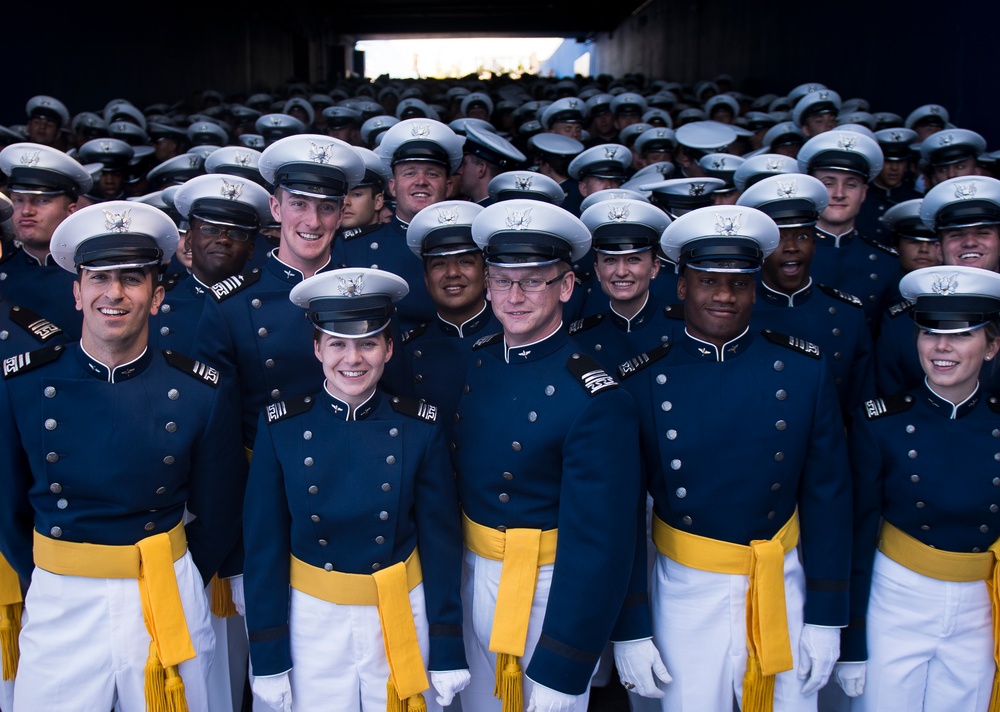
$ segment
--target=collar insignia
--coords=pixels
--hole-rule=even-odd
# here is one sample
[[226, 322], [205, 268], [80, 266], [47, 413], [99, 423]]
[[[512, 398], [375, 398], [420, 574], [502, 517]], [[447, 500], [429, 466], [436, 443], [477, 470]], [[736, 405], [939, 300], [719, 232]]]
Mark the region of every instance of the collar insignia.
[[527, 358], [527, 356], [532, 352], [529, 350], [523, 350], [516, 355]]
[[698, 350], [699, 353], [705, 356], [708, 356], [713, 354], [713, 352], [709, 349], [703, 347], [699, 347]]

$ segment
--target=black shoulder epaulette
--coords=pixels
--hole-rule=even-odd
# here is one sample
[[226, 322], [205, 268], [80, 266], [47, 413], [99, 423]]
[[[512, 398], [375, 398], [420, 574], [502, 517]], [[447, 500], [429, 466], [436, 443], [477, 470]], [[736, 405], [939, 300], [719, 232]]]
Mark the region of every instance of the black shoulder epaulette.
[[623, 380], [642, 370], [651, 364], [668, 354], [672, 347], [672, 343], [666, 342], [649, 351], [640, 354], [630, 359], [617, 367], [618, 376]]
[[407, 331], [402, 335], [400, 340], [402, 345], [404, 345], [423, 334], [429, 325], [426, 321]]
[[867, 420], [873, 420], [885, 416], [903, 412], [909, 409], [912, 405], [914, 400], [912, 396], [904, 393], [886, 397], [873, 399], [865, 401], [863, 407]]
[[860, 239], [870, 246], [880, 250], [894, 257], [899, 257], [898, 251], [890, 246], [884, 244], [866, 235], [859, 234]]
[[483, 348], [492, 344], [500, 342], [503, 338], [503, 332], [498, 332], [483, 337], [475, 342], [472, 347], [473, 350]]
[[65, 350], [62, 344], [56, 344], [33, 351], [23, 353], [6, 358], [2, 363], [2, 377], [6, 379], [32, 370], [57, 360]]
[[887, 310], [888, 315], [892, 318], [894, 318], [909, 311], [915, 304], [907, 300], [903, 300], [890, 306]]
[[676, 303], [674, 304], [666, 305], [664, 308], [664, 314], [667, 318], [677, 320], [684, 320], [684, 312], [683, 303]]
[[819, 289], [829, 296], [844, 302], [860, 308], [864, 308], [864, 303], [860, 298], [830, 286], [819, 284]]
[[821, 358], [820, 346], [800, 338], [779, 333], [769, 329], [764, 329], [761, 333], [770, 341], [774, 343], [807, 355], [817, 359]]
[[595, 327], [603, 321], [604, 317], [604, 313], [598, 313], [587, 317], [573, 321], [568, 328], [569, 335], [574, 335]]
[[989, 394], [987, 397], [987, 402], [990, 408], [996, 413], [1000, 413], [1000, 399], [994, 394]]
[[437, 422], [438, 414], [438, 410], [436, 406], [429, 404], [425, 402], [396, 396], [390, 397], [390, 402], [394, 410], [398, 413], [421, 420], [432, 423]]
[[255, 268], [248, 273], [232, 276], [214, 284], [210, 287], [211, 293], [217, 302], [221, 302], [260, 280], [262, 275], [260, 268]]
[[590, 271], [580, 271], [578, 272], [574, 271], [575, 280], [577, 284], [584, 284], [592, 279], [594, 275], [594, 273]]
[[352, 240], [363, 236], [381, 227], [381, 223], [377, 223], [377, 224], [362, 226], [354, 228], [345, 229], [339, 237], [346, 241]]
[[292, 399], [283, 401], [266, 406], [265, 411], [267, 423], [269, 424], [304, 413], [311, 409], [315, 399], [311, 396], [301, 396]]
[[566, 365], [570, 372], [578, 379], [589, 395], [593, 396], [605, 390], [618, 388], [619, 385], [615, 379], [607, 373], [599, 363], [588, 355], [577, 353], [573, 353], [567, 361]]
[[24, 307], [12, 306], [10, 312], [10, 320], [29, 332], [39, 341], [44, 344], [54, 337], [62, 333], [62, 329], [40, 315], [31, 310]]
[[171, 291], [182, 279], [184, 275], [177, 273], [169, 273], [162, 276], [160, 284], [164, 289], [167, 292]]
[[178, 352], [169, 349], [161, 351], [168, 363], [178, 369], [214, 387], [218, 387], [220, 380], [220, 375], [217, 369], [209, 366]]

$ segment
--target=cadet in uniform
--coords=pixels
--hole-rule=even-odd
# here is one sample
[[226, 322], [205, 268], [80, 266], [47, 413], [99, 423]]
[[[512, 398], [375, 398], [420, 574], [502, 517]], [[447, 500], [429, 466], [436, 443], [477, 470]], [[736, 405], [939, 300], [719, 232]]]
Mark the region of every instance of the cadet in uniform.
[[335, 238], [335, 242], [345, 239], [354, 239], [379, 229], [383, 223], [381, 215], [386, 203], [388, 184], [392, 176], [379, 156], [367, 148], [355, 146], [355, 150], [362, 158], [365, 164], [364, 178], [354, 188], [350, 189], [344, 199], [341, 226]]
[[[487, 255], [488, 297], [504, 331], [478, 340], [458, 406], [452, 448], [464, 516], [466, 573], [463, 595], [470, 667], [474, 680], [463, 696], [464, 709], [482, 711], [502, 709], [493, 696], [494, 688], [510, 710], [521, 710], [522, 693], [528, 709], [556, 712], [585, 711], [589, 682], [625, 600], [640, 520], [640, 473], [634, 404], [626, 392], [569, 338], [562, 320], [562, 304], [570, 299], [574, 283], [570, 264], [589, 248], [590, 236], [586, 226], [566, 211], [546, 203], [514, 199], [487, 207], [472, 223], [473, 237]], [[648, 610], [644, 596], [631, 597], [615, 631], [617, 640], [632, 641], [640, 628], [648, 636]], [[631, 644], [652, 647], [649, 639]]]
[[939, 237], [934, 230], [926, 226], [920, 218], [921, 198], [901, 202], [889, 208], [880, 219], [891, 236], [890, 242], [899, 254], [901, 271], [905, 274], [916, 269], [938, 265], [942, 263], [941, 245]]
[[448, 705], [469, 680], [462, 638], [460, 518], [455, 483], [435, 406], [385, 394], [376, 386], [393, 349], [388, 327], [395, 305], [407, 292], [405, 280], [381, 270], [346, 268], [313, 276], [294, 287], [289, 296], [314, 325], [313, 350], [326, 378], [317, 392], [276, 403], [261, 413], [246, 499], [244, 530], [247, 544], [245, 587], [254, 694], [280, 712], [326, 709], [350, 711], [416, 710], [429, 679], [439, 695], [425, 701], [429, 711]]
[[662, 345], [622, 365], [620, 371], [638, 402], [644, 452], [654, 504], [653, 540], [659, 553], [650, 586], [655, 642], [675, 680], [666, 686], [662, 709], [729, 712], [742, 694], [742, 710], [781, 710], [816, 710], [816, 691], [825, 684], [839, 653], [839, 630], [847, 621], [851, 501], [844, 430], [833, 381], [816, 344], [769, 330], [751, 332], [749, 325], [755, 295], [753, 274], [779, 243], [779, 228], [762, 212], [746, 206], [718, 206], [682, 215], [663, 232], [661, 247], [681, 268], [678, 296], [684, 302], [685, 330], [674, 343]]
[[1000, 525], [997, 502], [1000, 468], [996, 454], [1000, 425], [1000, 401], [979, 382], [980, 368], [993, 366], [999, 348], [997, 318], [1000, 312], [1000, 274], [977, 268], [951, 265], [918, 269], [903, 277], [900, 290], [914, 306], [909, 311], [918, 330], [916, 348], [925, 378], [916, 388], [866, 402], [856, 415], [850, 437], [855, 506], [851, 626], [846, 632], [837, 678], [850, 696], [861, 694], [852, 707], [856, 710], [962, 710], [984, 712], [997, 706], [996, 614], [1000, 604], [995, 582], [997, 535]]
[[[147, 347], [148, 318], [162, 301], [163, 291], [156, 283], [157, 267], [175, 248], [178, 237], [173, 221], [154, 207], [118, 200], [80, 210], [61, 224], [53, 236], [54, 260], [78, 277], [72, 290], [83, 316], [83, 335], [79, 344], [51, 346], [4, 360], [0, 392], [0, 425], [5, 443], [2, 466], [4, 511], [0, 521], [0, 549], [28, 586], [13, 710], [95, 710], [208, 709], [206, 682], [215, 648], [204, 587], [236, 542], [246, 461], [239, 452], [239, 426], [229, 390], [216, 369], [171, 350], [155, 352]], [[186, 511], [195, 518], [183, 525]]]
[[916, 141], [916, 133], [910, 129], [895, 128], [881, 130], [874, 134], [884, 157], [883, 170], [869, 183], [868, 191], [857, 218], [857, 225], [860, 232], [884, 244], [892, 245], [891, 232], [880, 219], [888, 209], [904, 201], [921, 198], [920, 193], [916, 191], [908, 181], [908, 171], [912, 153], [911, 144]]
[[504, 138], [488, 131], [476, 130], [471, 124], [467, 124], [465, 132], [466, 139], [463, 145], [463, 160], [455, 175], [455, 179], [459, 181], [459, 194], [486, 207], [491, 201], [489, 195], [488, 186], [491, 180], [503, 172], [521, 167], [527, 159], [525, 155]]

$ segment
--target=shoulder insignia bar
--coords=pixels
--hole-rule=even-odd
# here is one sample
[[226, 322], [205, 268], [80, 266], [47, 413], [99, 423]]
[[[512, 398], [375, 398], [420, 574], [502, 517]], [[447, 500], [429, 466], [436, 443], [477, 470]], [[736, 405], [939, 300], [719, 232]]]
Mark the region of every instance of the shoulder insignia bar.
[[432, 423], [437, 422], [438, 416], [438, 407], [425, 402], [401, 397], [394, 396], [390, 398], [390, 402], [394, 410], [398, 413], [421, 420]]
[[604, 314], [600, 313], [599, 313], [573, 321], [568, 328], [568, 332], [571, 336], [575, 334], [583, 332], [596, 326], [602, 322], [604, 318]]
[[248, 273], [232, 276], [214, 284], [210, 288], [212, 294], [217, 302], [221, 302], [260, 280], [262, 275], [260, 268], [255, 268]]
[[410, 342], [424, 333], [428, 327], [428, 323], [424, 322], [407, 331], [402, 335], [400, 340], [402, 345], [404, 345]]
[[907, 410], [912, 406], [914, 399], [910, 394], [898, 394], [896, 395], [882, 398], [878, 398], [865, 401], [863, 407], [865, 415], [868, 420], [873, 420], [881, 417], [903, 412]]
[[914, 304], [907, 300], [903, 300], [889, 307], [887, 311], [891, 319], [903, 314], [906, 313], [913, 308]]
[[770, 341], [774, 343], [807, 355], [817, 359], [821, 358], [820, 346], [800, 338], [779, 333], [769, 329], [764, 329], [761, 333]]
[[482, 337], [473, 344], [472, 349], [474, 350], [482, 348], [502, 341], [503, 337], [503, 332], [498, 332], [493, 334]]
[[313, 396], [303, 396], [267, 405], [264, 411], [268, 425], [306, 412], [310, 410], [314, 402]]
[[36, 339], [44, 344], [54, 337], [62, 333], [62, 329], [40, 315], [25, 307], [13, 306], [10, 311], [10, 320], [32, 334]]
[[57, 360], [65, 350], [62, 344], [56, 344], [35, 351], [27, 352], [4, 359], [2, 363], [2, 377], [6, 379], [30, 371]]
[[860, 308], [864, 307], [863, 301], [859, 298], [853, 295], [832, 287], [821, 284], [818, 285], [820, 290], [829, 296], [844, 302]]
[[162, 277], [160, 284], [167, 292], [171, 291], [182, 279], [183, 275], [176, 273], [168, 273]]
[[866, 235], [861, 235], [859, 232], [859, 237], [868, 245], [884, 252], [894, 257], [899, 257], [898, 251], [892, 247], [884, 244]]
[[214, 387], [218, 387], [220, 380], [220, 372], [215, 368], [209, 366], [178, 352], [167, 349], [162, 352], [168, 363], [178, 369]]
[[381, 222], [373, 225], [369, 225], [346, 229], [343, 232], [339, 237], [344, 240], [352, 240], [363, 236], [381, 227]]
[[664, 307], [664, 314], [667, 318], [677, 320], [684, 320], [684, 314], [683, 303], [674, 303], [676, 304], [671, 304]]
[[662, 344], [651, 350], [638, 355], [618, 366], [617, 370], [619, 378], [623, 380], [635, 374], [668, 354], [672, 347], [671, 343], [667, 342]]
[[618, 388], [619, 384], [603, 368], [596, 360], [584, 354], [574, 353], [567, 361], [566, 365], [570, 372], [578, 379], [589, 395], [593, 396], [605, 390]]

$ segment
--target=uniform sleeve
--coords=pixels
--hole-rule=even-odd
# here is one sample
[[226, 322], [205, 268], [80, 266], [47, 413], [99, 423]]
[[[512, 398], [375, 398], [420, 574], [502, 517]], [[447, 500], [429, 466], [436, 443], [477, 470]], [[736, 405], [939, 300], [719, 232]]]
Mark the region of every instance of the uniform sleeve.
[[542, 632], [526, 673], [535, 682], [567, 694], [583, 694], [624, 602], [635, 552], [636, 506], [640, 488], [638, 421], [632, 397], [621, 387], [589, 398], [577, 412], [563, 444], [562, 476], [560, 489], [557, 552]]
[[32, 540], [33, 512], [28, 495], [33, 480], [27, 455], [21, 445], [22, 440], [16, 421], [7, 382], [0, 380], [0, 444], [0, 489], [4, 494], [0, 498], [0, 552], [25, 582], [29, 580], [33, 567]]
[[463, 547], [457, 488], [442, 427], [434, 424], [415, 483], [415, 510], [419, 549], [424, 577], [425, 603], [429, 627], [430, 647], [428, 669], [442, 671], [468, 668], [462, 635], [462, 605], [460, 597]]
[[611, 634], [611, 641], [620, 642], [648, 638], [652, 636], [652, 627], [648, 591], [649, 539], [646, 512], [646, 496], [648, 477], [644, 459], [640, 454], [642, 482], [637, 500], [635, 518], [636, 534], [631, 573], [625, 599], [620, 613]]
[[849, 376], [850, 381], [847, 393], [847, 397], [842, 404], [843, 410], [843, 415], [848, 416], [853, 413], [855, 409], [859, 408], [865, 399], [872, 397], [876, 394], [874, 356], [874, 345], [870, 330], [862, 320], [860, 320], [860, 336], [858, 349], [852, 361]]
[[[903, 350], [912, 342], [913, 326], [908, 316], [902, 315], [894, 319], [883, 313], [879, 337], [875, 345], [875, 386], [878, 394], [885, 396], [893, 395], [908, 389], [912, 384], [907, 384], [906, 361]], [[898, 325], [900, 319], [907, 320], [903, 324], [904, 328]], [[905, 340], [905, 336], [910, 336], [910, 341]]]
[[284, 672], [292, 668], [289, 631], [289, 583], [291, 520], [282, 467], [277, 458], [271, 431], [261, 414], [250, 469], [244, 508], [244, 538], [247, 552], [244, 564], [244, 586], [246, 605], [246, 618], [252, 667], [256, 675], [267, 676]]

